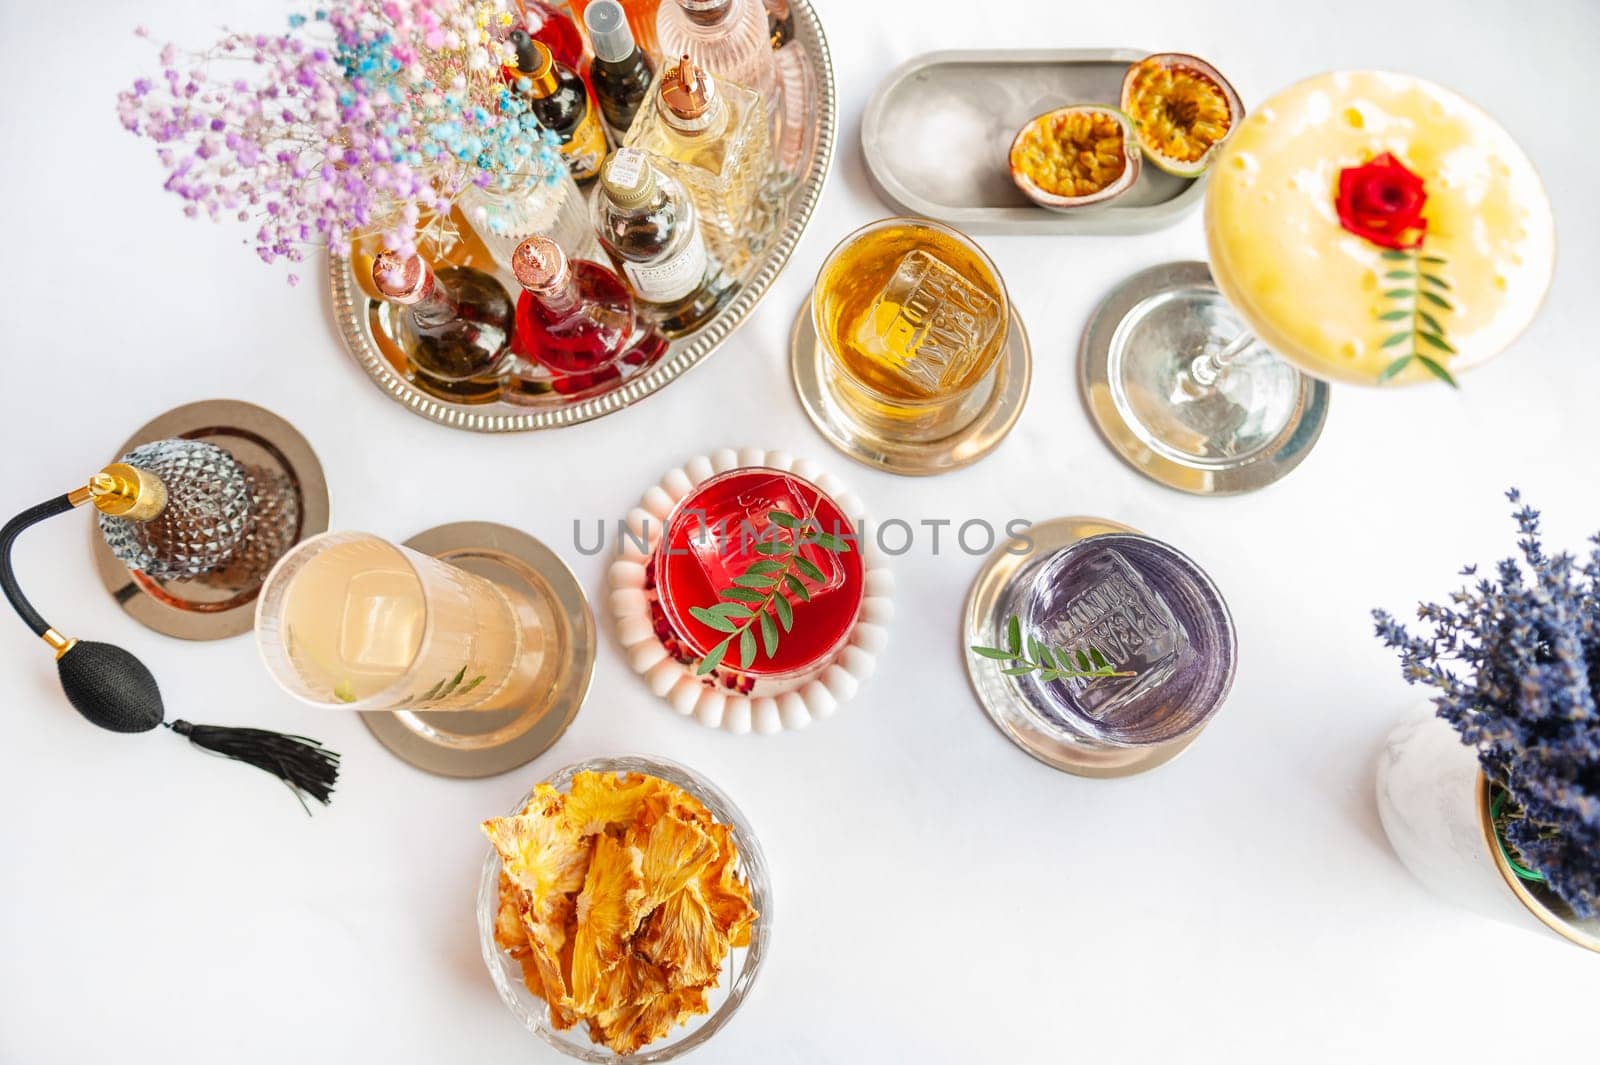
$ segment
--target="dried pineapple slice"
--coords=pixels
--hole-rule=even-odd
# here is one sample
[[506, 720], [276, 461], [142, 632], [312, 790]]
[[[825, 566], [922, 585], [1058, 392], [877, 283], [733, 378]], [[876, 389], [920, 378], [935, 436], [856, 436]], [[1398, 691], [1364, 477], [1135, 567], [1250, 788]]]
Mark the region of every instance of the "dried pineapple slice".
[[590, 1023], [591, 1038], [619, 1054], [630, 1054], [663, 1037], [676, 1025], [682, 1023], [690, 1016], [709, 1012], [705, 988], [683, 988], [610, 1012]]
[[577, 900], [572, 969], [572, 991], [576, 1008], [587, 1015], [609, 1004], [600, 999], [603, 973], [620, 963], [643, 915], [644, 887], [641, 851], [604, 834], [595, 837], [592, 859], [582, 891]]
[[619, 776], [607, 773], [583, 772], [575, 775], [565, 802], [564, 818], [578, 835], [594, 835], [613, 826], [626, 826], [635, 822], [641, 804], [652, 795], [658, 794], [664, 782], [636, 773]]
[[575, 891], [582, 887], [592, 842], [571, 832], [560, 818], [541, 810], [506, 818], [498, 818], [484, 821], [481, 826], [500, 854], [504, 870], [514, 884], [537, 900], [555, 893]]
[[682, 804], [664, 795], [654, 795], [641, 804], [638, 820], [627, 830], [626, 842], [642, 851], [646, 911], [654, 909], [679, 892], [718, 856], [718, 845], [698, 824], [681, 817]]
[[711, 829], [718, 846], [718, 857], [703, 870], [696, 886], [719, 932], [727, 938], [734, 947], [748, 947], [751, 926], [758, 915], [752, 904], [748, 883], [734, 869], [737, 852], [730, 829], [726, 825], [714, 824]]
[[681, 891], [652, 911], [642, 924], [634, 947], [667, 973], [670, 985], [675, 988], [713, 984], [718, 980], [722, 963], [729, 950], [728, 940], [718, 931], [712, 915], [696, 889], [691, 886]]

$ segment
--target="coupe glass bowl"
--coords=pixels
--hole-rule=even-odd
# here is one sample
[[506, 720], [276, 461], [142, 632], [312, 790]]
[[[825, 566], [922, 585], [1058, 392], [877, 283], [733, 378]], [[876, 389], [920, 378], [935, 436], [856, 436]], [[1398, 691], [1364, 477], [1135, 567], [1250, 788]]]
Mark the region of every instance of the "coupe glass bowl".
[[[708, 996], [709, 1012], [673, 1029], [667, 1036], [624, 1058], [589, 1039], [585, 1022], [564, 1032], [551, 1025], [545, 1002], [525, 988], [520, 965], [497, 946], [494, 936], [501, 862], [492, 845], [484, 863], [477, 894], [477, 919], [482, 956], [501, 999], [526, 1028], [564, 1055], [581, 1061], [654, 1063], [674, 1060], [707, 1042], [726, 1025], [746, 998], [760, 969], [772, 933], [773, 903], [767, 864], [753, 830], [731, 799], [698, 773], [670, 761], [644, 756], [594, 758], [562, 768], [547, 781], [559, 791], [566, 792], [576, 774], [588, 771], [615, 774], [637, 772], [662, 779], [680, 787], [704, 804], [715, 820], [730, 826], [738, 851], [737, 870], [747, 879], [758, 916], [751, 928], [749, 947], [732, 949], [724, 963], [720, 981]], [[532, 794], [531, 789], [509, 814], [519, 814]]]

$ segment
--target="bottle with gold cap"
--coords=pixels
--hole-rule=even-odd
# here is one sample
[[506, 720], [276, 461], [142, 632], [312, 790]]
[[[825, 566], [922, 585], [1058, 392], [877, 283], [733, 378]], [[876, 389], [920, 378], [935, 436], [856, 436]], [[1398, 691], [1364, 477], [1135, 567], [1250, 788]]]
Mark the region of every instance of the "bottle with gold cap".
[[115, 556], [127, 566], [157, 580], [193, 578], [229, 565], [254, 529], [252, 489], [247, 471], [227, 450], [198, 440], [168, 439], [141, 445], [91, 478], [84, 491], [98, 512], [100, 531]]
[[504, 288], [491, 275], [468, 267], [448, 267], [435, 271], [420, 255], [383, 252], [373, 261], [373, 286], [400, 310], [399, 340], [418, 373], [437, 382], [450, 383], [495, 376], [504, 370], [511, 357], [507, 349], [514, 322], [514, 306]]
[[649, 103], [638, 112], [624, 145], [649, 152], [657, 166], [683, 184], [693, 198], [706, 239], [730, 273], [738, 275], [772, 230], [771, 220], [761, 216], [761, 190], [773, 164], [766, 119], [759, 96], [751, 90], [710, 74], [685, 54], [665, 68], [654, 84]]
[[583, 184], [595, 179], [608, 148], [599, 113], [581, 77], [572, 69], [556, 61], [547, 45], [534, 39], [524, 30], [518, 28], [509, 35], [517, 56], [515, 64], [506, 66], [505, 74], [515, 89], [527, 97], [531, 111], [541, 124], [558, 136], [562, 156], [576, 181]]
[[641, 310], [668, 337], [678, 336], [697, 328], [715, 314], [735, 288], [717, 257], [708, 250], [699, 225], [694, 203], [682, 185], [653, 166], [646, 152], [626, 147], [615, 152], [603, 165], [599, 188], [591, 203], [591, 214], [600, 243], [633, 290]]

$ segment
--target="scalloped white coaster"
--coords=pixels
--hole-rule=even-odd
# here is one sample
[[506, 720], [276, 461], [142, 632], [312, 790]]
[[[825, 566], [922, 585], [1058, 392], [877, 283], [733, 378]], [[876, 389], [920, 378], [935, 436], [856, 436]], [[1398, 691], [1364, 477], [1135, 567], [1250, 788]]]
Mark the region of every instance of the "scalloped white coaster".
[[658, 484], [647, 489], [625, 520], [628, 535], [619, 538], [617, 558], [610, 567], [610, 607], [618, 639], [626, 651], [629, 664], [673, 710], [706, 726], [740, 734], [751, 732], [766, 734], [806, 728], [813, 720], [829, 717], [872, 673], [887, 640], [887, 628], [893, 618], [894, 578], [869, 535], [854, 546], [863, 553], [864, 593], [860, 613], [846, 643], [820, 675], [795, 689], [748, 695], [727, 689], [711, 678], [696, 677], [691, 666], [676, 659], [658, 639], [652, 614], [655, 592], [647, 587], [646, 566], [664, 531], [667, 518], [674, 505], [700, 483], [717, 474], [742, 467], [767, 467], [793, 473], [822, 489], [858, 527], [865, 515], [859, 498], [817, 464], [780, 451], [719, 449], [667, 472]]

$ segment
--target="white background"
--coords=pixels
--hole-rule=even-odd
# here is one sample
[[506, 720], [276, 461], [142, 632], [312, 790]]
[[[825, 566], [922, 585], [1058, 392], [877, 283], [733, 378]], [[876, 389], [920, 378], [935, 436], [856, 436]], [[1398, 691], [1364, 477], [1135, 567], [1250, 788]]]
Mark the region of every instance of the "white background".
[[[243, 29], [281, 26], [277, 0], [85, 0], [72, 4], [6, 1], [0, 14], [0, 201], [4, 210], [0, 439], [7, 513], [79, 484], [135, 427], [169, 407], [207, 397], [243, 397], [286, 415], [317, 447], [333, 490], [333, 525], [403, 538], [436, 523], [476, 518], [521, 526], [564, 552], [600, 608], [606, 563], [571, 551], [572, 519], [619, 516], [664, 469], [725, 442], [784, 448], [838, 467], [881, 519], [1109, 516], [1169, 540], [1204, 564], [1228, 597], [1239, 628], [1240, 666], [1231, 702], [1184, 758], [1149, 776], [1104, 783], [1057, 774], [1010, 745], [974, 704], [958, 655], [958, 614], [979, 560], [921, 547], [897, 562], [900, 613], [882, 669], [852, 705], [805, 733], [735, 738], [666, 711], [603, 638], [591, 696], [569, 733], [537, 763], [495, 779], [460, 783], [415, 772], [384, 752], [354, 716], [311, 711], [276, 691], [248, 638], [189, 645], [142, 630], [104, 595], [89, 559], [82, 513], [25, 538], [17, 563], [37, 604], [66, 631], [128, 646], [157, 672], [173, 717], [309, 732], [346, 755], [337, 802], [311, 819], [266, 775], [197, 754], [165, 732], [130, 738], [93, 729], [61, 697], [47, 652], [20, 624], [0, 620], [6, 698], [0, 772], [0, 1062], [553, 1061], [498, 1002], [477, 953], [471, 898], [485, 844], [477, 828], [558, 765], [599, 753], [656, 752], [700, 768], [740, 802], [770, 854], [777, 904], [771, 961], [740, 1015], [695, 1061], [712, 1063], [1507, 1060], [1588, 1053], [1600, 959], [1448, 907], [1413, 881], [1386, 844], [1372, 803], [1373, 760], [1387, 730], [1417, 700], [1371, 635], [1367, 609], [1444, 595], [1462, 561], [1500, 558], [1514, 539], [1501, 492], [1514, 483], [1549, 512], [1550, 541], [1575, 548], [1599, 525], [1600, 357], [1593, 326], [1600, 229], [1592, 116], [1600, 4], [1373, 1], [1263, 5], [1166, 0], [1114, 3], [820, 0], [838, 76], [842, 132], [826, 195], [787, 272], [747, 326], [705, 366], [638, 407], [579, 428], [500, 438], [435, 427], [386, 399], [340, 349], [318, 269], [297, 289], [254, 260], [237, 228], [184, 221], [149, 148], [117, 127], [114, 92], [158, 64], [131, 25], [196, 46], [224, 19]], [[1074, 384], [1076, 339], [1095, 301], [1131, 271], [1205, 253], [1198, 214], [1159, 234], [1120, 238], [987, 238], [1035, 345], [1034, 387], [1020, 424], [998, 452], [977, 466], [930, 481], [894, 479], [834, 455], [804, 418], [787, 379], [787, 329], [825, 252], [847, 230], [889, 212], [868, 187], [857, 141], [864, 102], [884, 72], [917, 52], [960, 46], [1124, 46], [1191, 51], [1213, 59], [1251, 103], [1313, 71], [1361, 65], [1402, 69], [1445, 82], [1487, 106], [1519, 139], [1546, 178], [1560, 228], [1559, 270], [1543, 314], [1513, 350], [1451, 391], [1336, 388], [1325, 435], [1305, 465], [1275, 488], [1238, 499], [1193, 499], [1150, 484], [1110, 455], [1083, 414]]]

